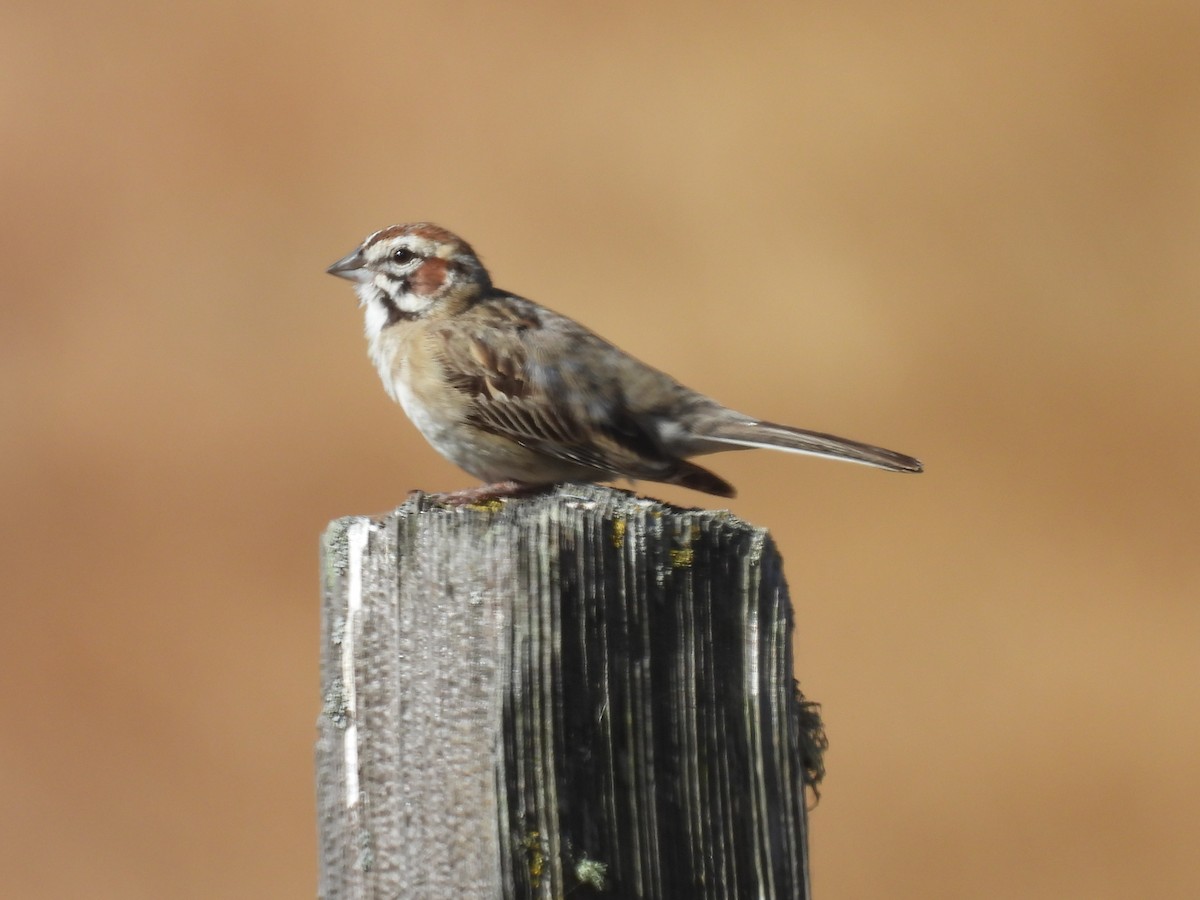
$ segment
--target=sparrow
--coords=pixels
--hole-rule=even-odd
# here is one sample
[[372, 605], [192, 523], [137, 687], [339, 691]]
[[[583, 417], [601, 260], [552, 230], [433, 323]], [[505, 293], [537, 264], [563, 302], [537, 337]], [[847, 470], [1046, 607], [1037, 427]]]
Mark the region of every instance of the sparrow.
[[482, 261], [466, 241], [433, 223], [391, 225], [368, 236], [355, 250], [329, 267], [326, 272], [353, 282], [364, 314], [370, 356], [389, 395], [399, 404], [426, 440], [445, 457], [488, 485], [452, 495], [464, 501], [518, 495], [560, 482], [627, 479], [673, 484], [722, 497], [734, 497], [734, 486], [689, 458], [722, 451], [762, 447], [835, 458], [901, 472], [922, 472], [921, 461], [897, 452], [835, 436], [769, 422], [734, 411], [636, 359], [577, 322], [532, 301], [495, 287]]

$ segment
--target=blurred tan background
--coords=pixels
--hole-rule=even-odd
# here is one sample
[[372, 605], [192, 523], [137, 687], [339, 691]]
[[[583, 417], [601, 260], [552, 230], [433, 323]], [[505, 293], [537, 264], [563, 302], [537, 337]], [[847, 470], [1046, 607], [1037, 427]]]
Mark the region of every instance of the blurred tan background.
[[[369, 232], [395, 221], [430, 218], [462, 233], [482, 252], [500, 285], [555, 306], [696, 387], [755, 414], [884, 444], [923, 457], [929, 471], [918, 479], [765, 452], [713, 457], [713, 467], [740, 487], [735, 512], [772, 530], [785, 554], [797, 612], [799, 677], [823, 707], [832, 744], [823, 799], [812, 819], [815, 892], [833, 898], [1190, 898], [1200, 896], [1200, 420], [1200, 7], [1194, 1], [740, 4], [375, 3], [38, 4], [12, 0], [0, 8], [0, 366], [4, 616], [0, 764], [0, 864], [6, 897], [289, 898], [315, 894], [316, 851], [311, 760], [318, 698], [318, 535], [331, 517], [389, 509], [413, 487], [444, 491], [472, 483], [428, 449], [377, 384], [351, 289], [322, 272]], [[688, 491], [642, 486], [650, 494], [690, 505], [708, 501]]]

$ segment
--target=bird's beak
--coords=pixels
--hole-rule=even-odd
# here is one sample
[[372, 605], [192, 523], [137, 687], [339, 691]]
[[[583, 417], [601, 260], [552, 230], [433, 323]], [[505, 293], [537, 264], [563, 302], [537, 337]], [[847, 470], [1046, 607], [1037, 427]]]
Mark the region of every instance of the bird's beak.
[[329, 274], [349, 280], [359, 282], [369, 280], [370, 274], [364, 267], [365, 261], [360, 249], [356, 249], [355, 251], [329, 266], [326, 271]]

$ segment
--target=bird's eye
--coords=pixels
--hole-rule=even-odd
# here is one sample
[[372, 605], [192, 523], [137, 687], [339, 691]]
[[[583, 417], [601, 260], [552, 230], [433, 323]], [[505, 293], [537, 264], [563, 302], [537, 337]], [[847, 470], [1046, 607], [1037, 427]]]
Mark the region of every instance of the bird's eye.
[[393, 257], [394, 261], [402, 265], [409, 263], [417, 258], [417, 254], [412, 250], [406, 247], [402, 247], [393, 252]]

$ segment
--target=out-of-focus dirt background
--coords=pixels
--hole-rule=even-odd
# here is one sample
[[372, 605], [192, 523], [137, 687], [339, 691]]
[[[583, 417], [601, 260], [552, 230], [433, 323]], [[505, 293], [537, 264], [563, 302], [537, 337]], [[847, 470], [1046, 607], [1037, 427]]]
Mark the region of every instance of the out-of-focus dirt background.
[[[480, 249], [500, 284], [561, 309], [691, 384], [752, 413], [884, 444], [924, 457], [929, 472], [917, 478], [762, 452], [711, 458], [742, 491], [734, 511], [772, 529], [786, 556], [797, 614], [798, 675], [824, 709], [832, 744], [823, 799], [812, 819], [815, 887], [820, 898], [1189, 898], [1200, 896], [1200, 393], [1200, 7], [1194, 1], [742, 4], [61, 3], [0, 8], [0, 357], [3, 604], [0, 758], [0, 860], [5, 896], [27, 898], [290, 898], [314, 894], [316, 865], [311, 751], [318, 708], [318, 535], [331, 517], [389, 509], [411, 488], [452, 489], [471, 482], [426, 447], [384, 394], [367, 360], [353, 292], [321, 271], [372, 230], [395, 221], [430, 218], [461, 232]], [[642, 486], [664, 499], [703, 505], [700, 494]]]

